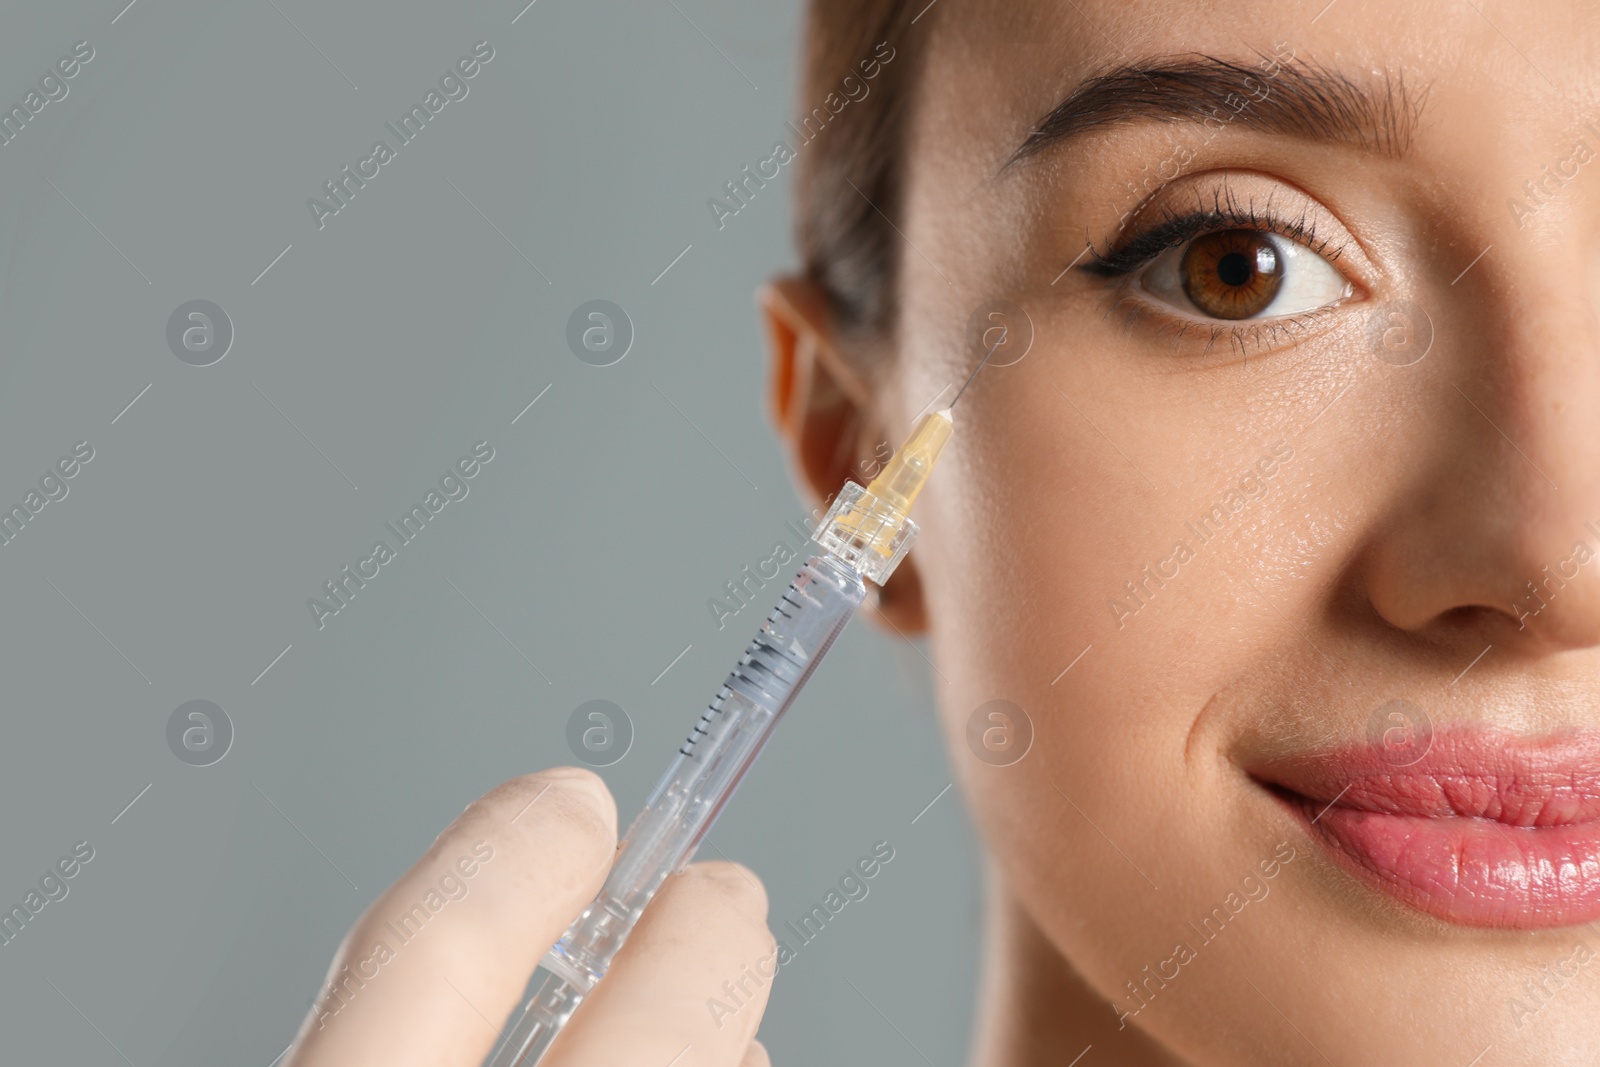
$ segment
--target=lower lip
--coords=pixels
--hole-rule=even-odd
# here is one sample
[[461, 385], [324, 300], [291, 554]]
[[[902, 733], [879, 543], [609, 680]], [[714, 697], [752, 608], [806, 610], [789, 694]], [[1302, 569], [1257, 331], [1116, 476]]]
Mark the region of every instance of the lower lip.
[[1600, 919], [1600, 821], [1528, 828], [1507, 825], [1491, 819], [1393, 814], [1326, 805], [1292, 793], [1285, 798], [1310, 831], [1348, 867], [1415, 908], [1447, 922], [1480, 928], [1535, 929], [1582, 924]]

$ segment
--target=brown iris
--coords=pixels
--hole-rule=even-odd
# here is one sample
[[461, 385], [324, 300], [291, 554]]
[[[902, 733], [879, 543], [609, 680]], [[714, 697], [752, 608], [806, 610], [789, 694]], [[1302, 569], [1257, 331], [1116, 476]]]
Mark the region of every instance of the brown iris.
[[1274, 244], [1266, 234], [1256, 230], [1236, 229], [1203, 235], [1194, 239], [1181, 257], [1180, 278], [1183, 293], [1205, 314], [1222, 319], [1245, 319], [1258, 315], [1271, 304], [1279, 289], [1282, 279], [1282, 260]]

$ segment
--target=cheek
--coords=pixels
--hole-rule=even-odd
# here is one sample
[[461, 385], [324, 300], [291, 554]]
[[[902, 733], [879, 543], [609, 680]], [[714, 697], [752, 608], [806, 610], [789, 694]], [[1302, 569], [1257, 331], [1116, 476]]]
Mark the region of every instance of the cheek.
[[[1202, 708], [1265, 647], [1273, 647], [1272, 613], [1242, 599], [1227, 574], [1235, 558], [1252, 555], [1257, 528], [1242, 512], [1223, 539], [1197, 546], [1183, 563], [1173, 549], [1212, 493], [1189, 486], [1228, 488], [1258, 446], [1233, 440], [1213, 456], [1173, 450], [1138, 419], [1140, 399], [1080, 373], [1072, 403], [1055, 391], [1050, 378], [1066, 379], [1062, 354], [1045, 351], [991, 377], [958, 424], [958, 436], [922, 504], [924, 532], [915, 551], [926, 596], [947, 744], [988, 847], [1024, 907], [1092, 985], [1113, 999], [1145, 963], [1167, 957], [1186, 919], [1210, 907], [1209, 888], [1237, 881], [1272, 844], [1239, 829], [1248, 788], [1206, 733]], [[1014, 764], [998, 765], [975, 751], [970, 721], [979, 707], [999, 699], [1017, 705], [1033, 725], [1032, 748]], [[1107, 601], [1129, 597], [1124, 582], [1143, 583], [1143, 606], [1119, 617]], [[1184, 464], [1161, 467], [1161, 454], [1184, 456]], [[1257, 501], [1258, 520], [1271, 517]]]

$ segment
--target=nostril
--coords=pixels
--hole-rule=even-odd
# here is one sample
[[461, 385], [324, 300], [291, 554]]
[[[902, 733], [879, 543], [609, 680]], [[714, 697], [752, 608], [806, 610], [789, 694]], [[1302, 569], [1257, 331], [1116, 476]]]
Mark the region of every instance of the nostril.
[[1600, 644], [1600, 614], [1577, 599], [1530, 598], [1500, 607], [1488, 605], [1463, 605], [1440, 612], [1431, 622], [1417, 631], [1418, 635], [1430, 637], [1437, 643], [1459, 643], [1463, 645], [1485, 642], [1504, 647], [1518, 646], [1552, 652], [1591, 647]]
[[1439, 618], [1440, 624], [1454, 631], [1473, 630], [1497, 624], [1495, 620], [1511, 617], [1507, 611], [1481, 605], [1463, 605], [1444, 611]]
[[1428, 622], [1411, 630], [1412, 635], [1436, 646], [1482, 647], [1485, 643], [1504, 644], [1512, 642], [1518, 633], [1526, 630], [1530, 624], [1508, 606], [1503, 608], [1489, 605], [1467, 604], [1443, 610], [1432, 617]]

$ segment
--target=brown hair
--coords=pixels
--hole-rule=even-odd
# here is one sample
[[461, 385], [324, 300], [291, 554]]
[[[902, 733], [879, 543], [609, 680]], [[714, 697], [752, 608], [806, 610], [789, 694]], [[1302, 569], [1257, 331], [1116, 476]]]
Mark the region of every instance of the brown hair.
[[803, 120], [851, 75], [858, 80], [882, 43], [893, 49], [865, 96], [853, 101], [797, 149], [796, 238], [804, 275], [826, 293], [837, 329], [846, 334], [886, 335], [894, 329], [894, 287], [902, 243], [895, 229], [901, 205], [902, 158], [916, 73], [917, 35], [924, 34], [932, 17], [927, 0], [811, 0], [807, 23], [800, 111]]

